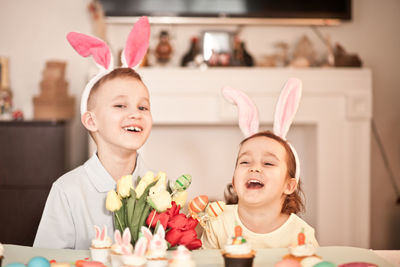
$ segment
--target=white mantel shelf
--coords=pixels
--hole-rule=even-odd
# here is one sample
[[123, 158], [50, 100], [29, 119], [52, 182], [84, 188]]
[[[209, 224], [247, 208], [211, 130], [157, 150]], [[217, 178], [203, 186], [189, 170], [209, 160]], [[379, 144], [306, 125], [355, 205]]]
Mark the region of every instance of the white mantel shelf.
[[[302, 166], [308, 165], [315, 169], [313, 185], [315, 192], [313, 211], [316, 216], [314, 225], [320, 245], [344, 245], [368, 248], [370, 244], [370, 128], [372, 113], [372, 90], [371, 71], [367, 69], [345, 68], [322, 68], [299, 69], [277, 68], [211, 68], [206, 70], [177, 68], [143, 68], [138, 70], [150, 91], [154, 124], [152, 136], [162, 139], [151, 151], [144, 150], [144, 155], [154, 155], [165, 147], [172, 150], [162, 160], [174, 168], [182, 168], [182, 164], [193, 166], [187, 162], [179, 164], [180, 159], [176, 158], [173, 152], [183, 151], [185, 155], [197, 154], [189, 147], [179, 148], [180, 140], [171, 148], [169, 144], [174, 139], [169, 134], [173, 133], [181, 139], [186, 139], [188, 135], [198, 137], [190, 144], [208, 147], [197, 131], [212, 132], [211, 141], [221, 130], [212, 131], [210, 127], [225, 125], [237, 125], [237, 109], [223, 99], [219, 89], [227, 85], [245, 91], [256, 104], [259, 110], [260, 124], [272, 125], [275, 105], [281, 89], [288, 77], [297, 77], [303, 81], [303, 93], [301, 103], [292, 127], [299, 125], [312, 125], [316, 132], [312, 137], [308, 137], [315, 146], [315, 162], [301, 162]], [[195, 194], [207, 194], [212, 197], [213, 192], [222, 192], [227, 181], [218, 182], [223, 177], [217, 170], [219, 166], [204, 170], [210, 162], [204, 161], [204, 156], [199, 156], [192, 165], [202, 169], [201, 181], [194, 185]], [[210, 145], [218, 148], [225, 143], [236, 147], [238, 142], [227, 139]], [[195, 132], [187, 134], [184, 125], [193, 125], [197, 127]], [[183, 126], [184, 134], [165, 129], [177, 127]], [[233, 170], [233, 166], [224, 169], [230, 176]], [[226, 161], [236, 155], [230, 155], [219, 160]], [[198, 154], [207, 155], [207, 151]]]

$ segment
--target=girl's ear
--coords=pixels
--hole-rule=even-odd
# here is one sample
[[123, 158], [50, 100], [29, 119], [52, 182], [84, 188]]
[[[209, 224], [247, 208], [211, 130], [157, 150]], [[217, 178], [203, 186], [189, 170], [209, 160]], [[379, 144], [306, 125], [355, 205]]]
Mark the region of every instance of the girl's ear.
[[86, 111], [85, 113], [81, 115], [81, 121], [85, 128], [90, 131], [93, 132], [97, 131], [96, 117], [94, 113], [89, 111]]
[[296, 178], [289, 178], [288, 180], [287, 178], [286, 185], [284, 190], [284, 194], [289, 195], [291, 194], [296, 190], [297, 186], [297, 182]]

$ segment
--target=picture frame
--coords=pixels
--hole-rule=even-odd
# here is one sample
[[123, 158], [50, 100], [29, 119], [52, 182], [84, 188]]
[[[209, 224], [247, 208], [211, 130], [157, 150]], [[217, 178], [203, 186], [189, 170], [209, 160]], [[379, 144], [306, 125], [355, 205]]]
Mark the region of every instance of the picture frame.
[[228, 31], [204, 31], [202, 37], [202, 52], [204, 60], [211, 66], [230, 66], [230, 58], [232, 54], [233, 46], [233, 33]]
[[0, 56], [0, 89], [7, 89], [9, 88], [8, 79], [8, 58], [3, 56]]

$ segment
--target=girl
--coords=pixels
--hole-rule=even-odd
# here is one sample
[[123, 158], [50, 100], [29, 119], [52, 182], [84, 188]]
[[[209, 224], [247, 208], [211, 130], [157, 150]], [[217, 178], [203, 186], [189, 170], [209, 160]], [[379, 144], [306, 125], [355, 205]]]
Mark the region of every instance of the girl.
[[251, 135], [241, 142], [233, 177], [232, 185], [227, 187], [234, 190], [234, 194], [228, 194], [227, 203], [238, 202], [234, 205], [228, 205], [223, 213], [214, 220], [210, 220], [207, 224], [207, 230], [203, 232], [202, 240], [204, 248], [223, 248], [229, 238], [234, 236], [234, 225], [240, 225], [243, 230], [243, 235], [251, 244], [253, 248], [269, 248], [288, 247], [297, 243], [298, 233], [304, 232], [307, 242], [318, 246], [314, 233], [314, 229], [295, 214], [303, 210], [303, 204], [300, 196], [302, 192], [300, 187], [299, 176], [300, 167], [295, 150], [285, 139], [286, 134], [296, 111], [301, 92], [301, 82], [296, 79], [290, 79], [286, 85], [278, 102], [274, 125], [274, 133], [269, 131], [254, 133], [258, 131], [258, 121], [255, 109], [250, 105], [251, 101], [243, 93], [225, 88], [224, 95], [231, 94], [230, 98], [239, 106], [240, 113], [247, 116], [238, 119], [243, 132]]

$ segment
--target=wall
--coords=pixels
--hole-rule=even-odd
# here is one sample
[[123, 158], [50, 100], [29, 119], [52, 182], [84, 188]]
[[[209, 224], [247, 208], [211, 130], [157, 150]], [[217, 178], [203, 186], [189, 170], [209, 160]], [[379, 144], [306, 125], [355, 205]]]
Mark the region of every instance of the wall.
[[[69, 46], [65, 39], [66, 32], [73, 30], [90, 34], [91, 28], [87, 7], [89, 0], [72, 0], [68, 1], [54, 0], [20, 1], [0, 0], [0, 54], [10, 57], [10, 84], [14, 94], [14, 106], [24, 111], [26, 118], [31, 118], [33, 113], [32, 97], [38, 94], [42, 72], [46, 60], [55, 59], [67, 60], [68, 64], [66, 77], [69, 82], [69, 92], [79, 99], [81, 91], [85, 83], [87, 70], [91, 61], [80, 58]], [[350, 52], [357, 52], [363, 60], [365, 66], [372, 69], [374, 93], [374, 117], [395, 174], [400, 173], [400, 165], [396, 164], [400, 159], [399, 139], [400, 133], [400, 113], [396, 107], [396, 102], [400, 97], [400, 76], [398, 72], [400, 65], [400, 37], [397, 32], [400, 21], [400, 2], [396, 0], [379, 1], [371, 0], [354, 0], [354, 20], [337, 27], [319, 27], [322, 34], [330, 34], [332, 42], [340, 42]], [[371, 213], [372, 238], [371, 247], [377, 249], [400, 249], [400, 240], [396, 237], [400, 236], [400, 206], [395, 205], [396, 197], [375, 141], [372, 140], [372, 188]], [[273, 26], [243, 27], [241, 36], [247, 43], [248, 50], [256, 57], [273, 52], [273, 42], [280, 40], [292, 43], [303, 34], [307, 34], [321, 53], [325, 49], [310, 27], [296, 26], [277, 27]], [[153, 48], [157, 40], [157, 35], [161, 29], [170, 30], [176, 54], [173, 64], [178, 63], [180, 56], [188, 49], [188, 41], [193, 33], [199, 33], [205, 29], [221, 29], [235, 30], [236, 26], [222, 27], [178, 26], [157, 26], [152, 27], [153, 33], [151, 43]], [[81, 164], [86, 158], [87, 138], [77, 116], [71, 123], [71, 152], [68, 163], [71, 168]], [[108, 27], [111, 44], [117, 49], [123, 41], [119, 36], [125, 36], [128, 26], [112, 26]], [[400, 180], [398, 175], [397, 183], [400, 187]]]

